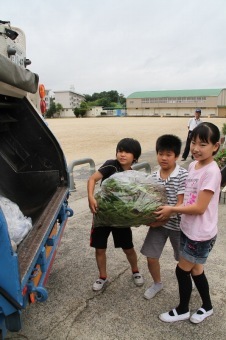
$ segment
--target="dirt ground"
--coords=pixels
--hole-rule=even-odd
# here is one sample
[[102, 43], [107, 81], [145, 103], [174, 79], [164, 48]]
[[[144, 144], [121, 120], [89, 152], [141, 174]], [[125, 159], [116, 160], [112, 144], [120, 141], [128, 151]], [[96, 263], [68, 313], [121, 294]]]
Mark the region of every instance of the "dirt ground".
[[[119, 140], [126, 137], [131, 137], [137, 139], [141, 144], [143, 153], [155, 150], [155, 141], [161, 134], [172, 133], [180, 137], [182, 141], [185, 141], [187, 136], [187, 128], [188, 118], [171, 118], [165, 117], [161, 118], [151, 117], [102, 117], [100, 118], [81, 118], [49, 119], [47, 120], [49, 127], [57, 138], [64, 152], [68, 164], [73, 161], [85, 158], [92, 158], [96, 164], [100, 164], [106, 160], [115, 157], [115, 149]], [[211, 118], [203, 117], [202, 120], [211, 122], [217, 125], [221, 131], [225, 118]]]

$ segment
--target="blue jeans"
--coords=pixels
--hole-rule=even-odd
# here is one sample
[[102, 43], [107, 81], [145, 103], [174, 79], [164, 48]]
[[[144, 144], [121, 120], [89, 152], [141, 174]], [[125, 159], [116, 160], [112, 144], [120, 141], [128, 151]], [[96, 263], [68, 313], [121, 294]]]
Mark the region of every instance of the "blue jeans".
[[202, 264], [206, 263], [207, 258], [215, 243], [217, 236], [217, 235], [211, 239], [206, 241], [197, 241], [191, 240], [182, 232], [181, 231], [180, 248], [180, 256], [192, 263]]

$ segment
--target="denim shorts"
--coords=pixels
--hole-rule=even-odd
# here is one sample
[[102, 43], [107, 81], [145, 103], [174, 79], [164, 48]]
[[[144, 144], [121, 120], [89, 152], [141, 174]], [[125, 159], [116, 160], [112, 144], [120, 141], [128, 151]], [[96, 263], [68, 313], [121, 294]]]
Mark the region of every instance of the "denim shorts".
[[217, 236], [217, 235], [211, 239], [206, 241], [197, 241], [191, 240], [182, 232], [181, 231], [180, 252], [180, 256], [192, 263], [202, 264], [206, 263], [207, 258], [215, 243]]

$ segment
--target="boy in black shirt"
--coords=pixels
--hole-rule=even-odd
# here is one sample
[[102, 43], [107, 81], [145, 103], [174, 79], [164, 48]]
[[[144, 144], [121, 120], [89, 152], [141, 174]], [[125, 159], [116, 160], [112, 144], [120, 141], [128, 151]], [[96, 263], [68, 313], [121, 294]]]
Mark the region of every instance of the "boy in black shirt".
[[[99, 272], [99, 278], [93, 283], [93, 290], [98, 291], [102, 289], [107, 282], [106, 257], [107, 241], [111, 232], [115, 243], [114, 244], [116, 248], [122, 248], [130, 264], [133, 275], [134, 283], [138, 286], [142, 286], [144, 282], [142, 275], [139, 272], [137, 264], [137, 255], [134, 249], [132, 238], [132, 233], [131, 228], [100, 227], [99, 227], [92, 227], [91, 234], [90, 245], [96, 249], [96, 259]], [[141, 147], [139, 142], [131, 138], [123, 138], [118, 144], [116, 150], [116, 159], [112, 160], [108, 160], [89, 178], [87, 186], [89, 206], [92, 213], [97, 213], [97, 203], [94, 197], [95, 184], [100, 180], [102, 181], [117, 172], [121, 172], [127, 170], [132, 170], [131, 165], [137, 162], [141, 154]]]

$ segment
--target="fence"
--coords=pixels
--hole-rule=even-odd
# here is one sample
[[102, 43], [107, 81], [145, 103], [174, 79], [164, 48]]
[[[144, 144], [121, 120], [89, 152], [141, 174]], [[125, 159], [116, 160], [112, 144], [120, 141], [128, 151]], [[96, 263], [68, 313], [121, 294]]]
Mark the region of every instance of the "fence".
[[[96, 170], [95, 162], [90, 158], [85, 158], [83, 159], [75, 160], [71, 162], [68, 166], [69, 177], [70, 185], [70, 189], [69, 187], [70, 192], [75, 191], [76, 191], [76, 189], [74, 177], [74, 170], [75, 166], [81, 165], [84, 164], [88, 164], [90, 165], [90, 169], [89, 170], [91, 176]], [[149, 163], [145, 162], [140, 162], [142, 163], [137, 163], [132, 166], [132, 169], [138, 171], [144, 168], [147, 173], [151, 173], [151, 168]]]

